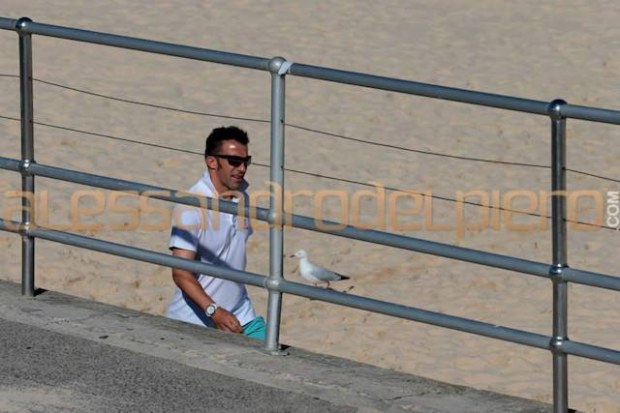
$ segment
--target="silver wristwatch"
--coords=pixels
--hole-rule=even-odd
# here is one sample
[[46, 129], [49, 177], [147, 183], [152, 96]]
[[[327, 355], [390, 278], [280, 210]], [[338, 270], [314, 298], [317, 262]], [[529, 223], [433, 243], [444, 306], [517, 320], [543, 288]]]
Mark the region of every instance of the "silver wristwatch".
[[205, 313], [208, 317], [212, 317], [216, 311], [219, 307], [216, 303], [210, 303], [205, 309]]

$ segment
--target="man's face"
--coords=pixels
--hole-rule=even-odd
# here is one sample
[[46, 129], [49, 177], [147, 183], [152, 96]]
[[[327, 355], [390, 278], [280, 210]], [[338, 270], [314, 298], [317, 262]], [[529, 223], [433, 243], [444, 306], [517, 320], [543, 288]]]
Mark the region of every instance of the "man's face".
[[234, 191], [238, 190], [242, 183], [249, 164], [248, 150], [246, 146], [234, 140], [224, 140], [216, 154], [207, 156], [206, 162], [209, 169], [211, 178], [215, 187], [220, 195], [227, 191]]

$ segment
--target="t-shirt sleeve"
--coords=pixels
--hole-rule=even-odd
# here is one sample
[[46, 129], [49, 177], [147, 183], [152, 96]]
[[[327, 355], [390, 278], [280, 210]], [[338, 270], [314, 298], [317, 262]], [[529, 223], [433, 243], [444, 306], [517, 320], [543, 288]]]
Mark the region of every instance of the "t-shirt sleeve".
[[171, 234], [169, 248], [177, 248], [196, 252], [198, 247], [198, 241], [203, 224], [203, 212], [199, 209], [182, 205], [178, 205], [173, 210]]

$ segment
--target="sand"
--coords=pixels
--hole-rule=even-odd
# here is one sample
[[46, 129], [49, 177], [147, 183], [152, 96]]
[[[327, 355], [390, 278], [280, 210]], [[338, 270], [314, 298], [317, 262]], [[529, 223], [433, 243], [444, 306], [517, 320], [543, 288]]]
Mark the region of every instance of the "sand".
[[[13, 18], [27, 15], [35, 21], [265, 57], [281, 55], [291, 61], [546, 101], [561, 97], [571, 103], [619, 109], [620, 7], [613, 1], [518, 2], [468, 1], [346, 1], [219, 1], [151, 2], [148, 6], [126, 0], [89, 2], [4, 0], [1, 15]], [[286, 167], [303, 173], [286, 171], [286, 184], [289, 191], [309, 191], [313, 198], [295, 197], [294, 212], [312, 216], [321, 194], [320, 213], [327, 218], [353, 220], [370, 225], [385, 225], [386, 231], [545, 262], [551, 256], [551, 233], [532, 217], [457, 232], [455, 203], [435, 198], [425, 211], [432, 211], [432, 222], [405, 215], [412, 205], [402, 200], [390, 207], [388, 190], [383, 201], [386, 216], [372, 197], [362, 197], [360, 215], [341, 206], [381, 186], [422, 192], [453, 199], [462, 191], [534, 193], [550, 189], [550, 169], [448, 158], [413, 151], [549, 166], [550, 127], [548, 118], [291, 77], [287, 77]], [[214, 127], [234, 123], [249, 130], [255, 163], [248, 175], [254, 191], [268, 189], [270, 80], [268, 73], [35, 36], [34, 51], [35, 121], [46, 124], [35, 126], [36, 158], [38, 162], [171, 188], [188, 188], [201, 173], [204, 136]], [[548, 352], [286, 295], [284, 300], [281, 339], [284, 343], [446, 381], [548, 402], [552, 401], [551, 358]], [[336, 287], [356, 294], [543, 334], [551, 334], [551, 284], [548, 280], [289, 228], [285, 234], [285, 254], [304, 248], [315, 262], [352, 277]], [[169, 269], [37, 240], [37, 286], [162, 315], [173, 289]], [[37, 177], [37, 188], [51, 224], [69, 225], [70, 200], [82, 195], [81, 206], [103, 210], [83, 222], [104, 227], [82, 227], [81, 234], [166, 252], [168, 231], [163, 224], [170, 204], [151, 201], [150, 206], [161, 210], [142, 215], [137, 229], [131, 228], [131, 215], [119, 207], [137, 204], [137, 200], [104, 192], [88, 193], [88, 188]], [[620, 130], [617, 126], [568, 121], [568, 168], [609, 179], [568, 172], [569, 188], [602, 194], [618, 190]], [[571, 284], [569, 338], [611, 348], [620, 349], [620, 294]], [[570, 406], [587, 412], [620, 412], [620, 370], [616, 366], [570, 356]], [[19, 118], [17, 35], [4, 30], [0, 34], [0, 124], [4, 157], [19, 158], [19, 123], [8, 118]], [[618, 275], [620, 235], [612, 229], [569, 229], [569, 263], [572, 267]], [[20, 280], [20, 239], [17, 235], [2, 233], [3, 279]], [[268, 233], [259, 228], [249, 242], [249, 272], [268, 273]], [[0, 172], [3, 211], [16, 203], [13, 191], [21, 186], [17, 173]], [[605, 207], [584, 197], [575, 206], [578, 220], [590, 222]], [[134, 101], [204, 113], [199, 115], [100, 98], [40, 81]], [[266, 292], [253, 288], [249, 289], [259, 311], [265, 313]], [[285, 278], [301, 282], [293, 259], [285, 258]], [[483, 222], [487, 216], [476, 207], [465, 209], [467, 222]], [[166, 146], [177, 150], [127, 143], [119, 138]], [[524, 196], [516, 199], [515, 207], [528, 207]], [[405, 226], [422, 222], [420, 230]], [[344, 138], [389, 145], [385, 147]]]

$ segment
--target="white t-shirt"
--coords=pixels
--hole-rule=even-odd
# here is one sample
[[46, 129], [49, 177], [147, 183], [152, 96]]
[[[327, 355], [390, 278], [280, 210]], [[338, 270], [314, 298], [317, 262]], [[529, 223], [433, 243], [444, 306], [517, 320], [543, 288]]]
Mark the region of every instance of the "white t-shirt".
[[[240, 270], [246, 270], [246, 241], [252, 232], [249, 218], [185, 205], [178, 204], [174, 209], [169, 247], [182, 249], [196, 252], [196, 259], [204, 263]], [[252, 321], [256, 316], [244, 284], [213, 277], [203, 274], [194, 274], [201, 286], [214, 302], [234, 314], [242, 326]], [[214, 327], [213, 321], [205, 315], [204, 309], [199, 307], [177, 287], [166, 313], [166, 317], [204, 326]], [[188, 192], [213, 198], [217, 196], [207, 169], [202, 177]], [[247, 202], [246, 183], [241, 189]], [[239, 199], [233, 199], [236, 203]]]

